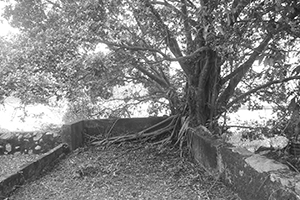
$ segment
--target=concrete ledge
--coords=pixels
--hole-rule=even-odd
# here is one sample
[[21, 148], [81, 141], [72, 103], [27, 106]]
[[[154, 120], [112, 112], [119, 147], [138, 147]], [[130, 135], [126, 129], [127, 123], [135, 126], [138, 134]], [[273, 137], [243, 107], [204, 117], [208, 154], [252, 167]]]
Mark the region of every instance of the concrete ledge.
[[79, 147], [82, 147], [83, 145], [83, 134], [85, 129], [84, 125], [84, 121], [80, 121], [75, 123], [63, 125], [62, 128], [62, 135], [61, 133], [62, 141], [70, 146], [70, 150], [74, 150]]
[[[103, 139], [109, 137], [129, 134], [132, 133], [136, 133], [152, 126], [166, 119], [166, 117], [150, 117], [148, 118], [125, 118], [109, 119], [87, 120], [77, 122], [71, 124], [63, 125], [62, 129], [62, 133], [61, 135], [63, 142], [68, 144], [71, 150], [74, 150], [85, 145], [87, 142], [85, 137], [85, 133], [86, 134], [92, 137], [96, 137], [99, 139]], [[159, 127], [156, 127], [156, 129], [161, 128], [165, 126], [171, 122], [167, 121], [166, 123], [162, 123]]]
[[219, 140], [214, 139], [201, 129], [197, 129], [189, 132], [191, 139], [191, 151], [195, 160], [201, 165], [211, 174], [217, 178], [221, 178], [224, 183], [235, 191], [243, 200], [296, 200], [300, 199], [300, 174], [292, 171], [285, 165], [276, 161], [257, 154], [254, 154], [241, 147], [234, 147]]
[[64, 144], [60, 144], [60, 145], [51, 150], [45, 154], [38, 160], [26, 165], [16, 172], [0, 178], [0, 200], [5, 198], [7, 196], [15, 189], [19, 186], [25, 183], [26, 181], [31, 180], [37, 177], [44, 170], [48, 168], [53, 167], [56, 162], [63, 156], [70, 152], [68, 145]]
[[[84, 123], [85, 130], [89, 135], [96, 136], [102, 136], [103, 138], [107, 137], [109, 132], [109, 136], [115, 136], [124, 135], [132, 133], [136, 133], [154, 125], [166, 119], [166, 117], [150, 117], [148, 118], [125, 118], [109, 119], [89, 120], [85, 120]], [[157, 128], [161, 128], [165, 126], [171, 122], [165, 122], [167, 123], [163, 124], [159, 127]]]

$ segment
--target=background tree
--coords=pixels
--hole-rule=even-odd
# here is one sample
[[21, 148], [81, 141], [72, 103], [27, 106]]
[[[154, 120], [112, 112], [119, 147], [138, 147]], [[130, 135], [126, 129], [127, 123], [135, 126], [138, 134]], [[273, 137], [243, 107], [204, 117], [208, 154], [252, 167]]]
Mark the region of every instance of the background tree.
[[[17, 1], [6, 8], [5, 16], [13, 26], [18, 27], [22, 33], [17, 47], [10, 63], [4, 62], [6, 69], [18, 68], [22, 74], [13, 73], [15, 77], [25, 76], [33, 80], [26, 80], [26, 90], [19, 86], [14, 88], [23, 99], [33, 92], [33, 101], [46, 100], [49, 93], [70, 98], [76, 97], [76, 91], [83, 91], [96, 99], [110, 97], [112, 86], [121, 85], [127, 82], [142, 83], [149, 91], [148, 95], [156, 102], [164, 98], [168, 101], [169, 108], [172, 113], [188, 114], [192, 120], [192, 126], [204, 125], [214, 130], [218, 118], [224, 113], [255, 95], [258, 99], [273, 103], [280, 99], [277, 92], [281, 91], [282, 96], [286, 96], [286, 92], [297, 94], [293, 91], [299, 84], [299, 60], [291, 60], [295, 55], [299, 55], [299, 42], [300, 2], [284, 0], [257, 1], [243, 0], [196, 1], [184, 0], [151, 0], [135, 1], [120, 0], [116, 1], [106, 0], [70, 1], [62, 0], [31, 0]], [[100, 58], [92, 53], [98, 44], [106, 44], [110, 50], [109, 54]], [[181, 68], [177, 71], [172, 70], [173, 62]], [[288, 88], [288, 82], [294, 82], [294, 87]], [[48, 81], [38, 80], [45, 77]], [[46, 81], [46, 85], [39, 84]], [[258, 63], [259, 67], [253, 67]]]

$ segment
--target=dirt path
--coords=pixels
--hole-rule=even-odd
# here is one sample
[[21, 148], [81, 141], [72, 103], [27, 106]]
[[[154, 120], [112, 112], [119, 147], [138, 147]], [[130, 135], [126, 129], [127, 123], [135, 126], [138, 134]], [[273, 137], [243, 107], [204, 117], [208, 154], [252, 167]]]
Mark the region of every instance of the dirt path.
[[120, 146], [114, 145], [105, 149], [98, 147], [93, 147], [85, 150], [81, 149], [71, 154], [52, 170], [36, 181], [28, 183], [17, 190], [8, 200], [43, 200], [47, 199], [60, 200], [78, 200], [121, 199], [144, 199], [148, 200], [157, 199], [222, 200], [238, 200], [238, 197], [222, 184], [206, 174], [200, 167], [197, 167], [186, 158], [180, 158], [178, 150], [167, 148], [160, 150], [153, 146], [128, 143]]

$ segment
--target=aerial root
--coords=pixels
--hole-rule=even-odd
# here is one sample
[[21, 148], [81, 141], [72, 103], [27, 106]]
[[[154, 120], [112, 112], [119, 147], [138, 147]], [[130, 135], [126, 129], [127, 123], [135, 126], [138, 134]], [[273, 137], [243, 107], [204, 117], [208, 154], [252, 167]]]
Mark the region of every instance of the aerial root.
[[[175, 141], [175, 144], [178, 144], [184, 138], [186, 130], [188, 129], [188, 124], [189, 118], [182, 117], [181, 115], [172, 115], [164, 120], [152, 126], [137, 133], [125, 135], [118, 136], [108, 137], [99, 141], [95, 141], [91, 143], [94, 145], [108, 145], [116, 143], [120, 143], [128, 141], [132, 141], [137, 140], [146, 142], [149, 141], [156, 141], [152, 144], [167, 144]], [[167, 124], [166, 127], [162, 125]]]

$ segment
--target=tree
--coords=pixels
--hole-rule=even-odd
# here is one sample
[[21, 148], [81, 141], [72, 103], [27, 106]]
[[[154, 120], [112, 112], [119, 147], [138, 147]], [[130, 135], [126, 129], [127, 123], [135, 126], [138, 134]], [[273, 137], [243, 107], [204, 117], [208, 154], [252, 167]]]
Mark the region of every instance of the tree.
[[[23, 1], [17, 0], [14, 5], [10, 5], [6, 9], [5, 16], [13, 26], [18, 27], [21, 31], [26, 48], [23, 52], [19, 50], [14, 62], [23, 59], [20, 63], [13, 63], [22, 66], [30, 62], [22, 71], [46, 73], [55, 80], [49, 86], [54, 87], [57, 80], [60, 84], [56, 85], [54, 91], [66, 91], [59, 94], [69, 96], [75, 89], [85, 89], [93, 93], [100, 88], [105, 88], [95, 96], [104, 96], [115, 85], [121, 85], [128, 81], [142, 83], [153, 97], [163, 97], [168, 100], [169, 107], [173, 114], [181, 113], [189, 115], [192, 120], [191, 126], [203, 125], [212, 130], [217, 126], [217, 120], [222, 114], [248, 100], [251, 95], [255, 95], [262, 100], [273, 103], [278, 92], [277, 88], [284, 89], [288, 87], [287, 83], [292, 82], [299, 88], [300, 71], [298, 66], [299, 60], [294, 63], [290, 60], [292, 56], [299, 55], [300, 17], [300, 2], [285, 0], [264, 1], [242, 0], [202, 0], [198, 1], [182, 0], [136, 0], [132, 1], [124, 0], [92, 0], [84, 1], [52, 0], [29, 0]], [[88, 59], [98, 43], [106, 44], [112, 53], [98, 60], [100, 64], [85, 64], [98, 58]], [[177, 63], [181, 69], [174, 74], [171, 73], [171, 63]], [[38, 96], [44, 100], [48, 91], [43, 90]], [[101, 84], [96, 81], [89, 83], [90, 87], [86, 88], [88, 80], [87, 76], [93, 80], [100, 80]], [[260, 64], [260, 70], [254, 69], [256, 63]]]

